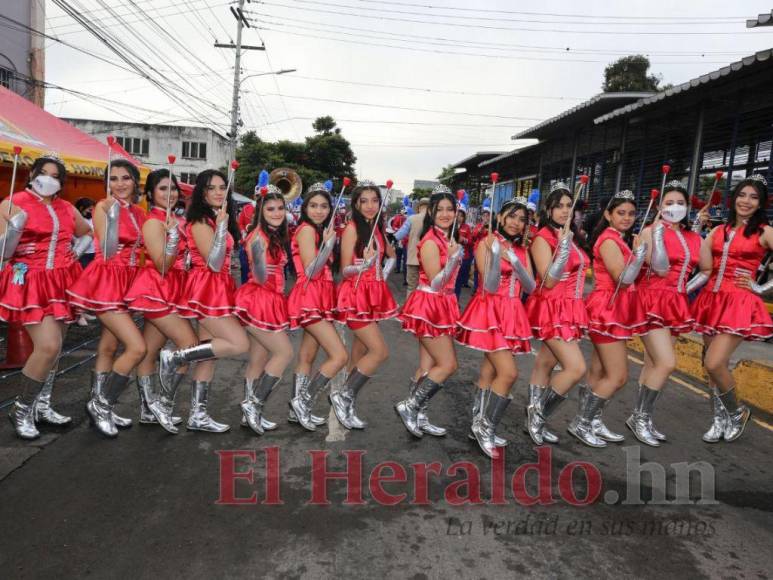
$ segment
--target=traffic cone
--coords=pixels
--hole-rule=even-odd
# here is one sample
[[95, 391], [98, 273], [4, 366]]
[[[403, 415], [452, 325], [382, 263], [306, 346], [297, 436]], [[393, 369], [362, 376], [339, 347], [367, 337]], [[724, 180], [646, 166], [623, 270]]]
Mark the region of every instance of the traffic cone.
[[12, 322], [7, 325], [6, 346], [6, 355], [5, 362], [0, 365], [0, 369], [14, 369], [23, 367], [33, 351], [33, 344], [29, 335], [22, 324], [17, 322]]

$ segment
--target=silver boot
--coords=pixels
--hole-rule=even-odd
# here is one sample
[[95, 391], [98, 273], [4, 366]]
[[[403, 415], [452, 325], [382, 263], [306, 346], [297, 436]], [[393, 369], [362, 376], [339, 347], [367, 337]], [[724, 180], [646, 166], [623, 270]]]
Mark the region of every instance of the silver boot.
[[498, 458], [499, 454], [495, 440], [495, 431], [512, 399], [510, 396], [503, 397], [490, 390], [488, 396], [484, 399], [478, 420], [474, 421], [472, 427], [472, 431], [482, 451], [489, 457], [493, 459]]
[[302, 390], [297, 396], [293, 397], [290, 403], [291, 408], [301, 425], [306, 429], [310, 431], [315, 431], [317, 426], [311, 419], [312, 414], [311, 412], [319, 395], [329, 383], [331, 379], [327, 377], [318, 371], [314, 377]]
[[127, 387], [130, 377], [110, 371], [100, 388], [99, 396], [88, 401], [86, 408], [90, 418], [95, 427], [104, 435], [112, 438], [117, 436], [117, 432], [116, 425], [113, 418], [113, 408], [117, 402], [120, 395]]
[[588, 390], [582, 399], [581, 407], [579, 412], [572, 421], [568, 428], [568, 432], [576, 437], [582, 442], [589, 446], [597, 448], [602, 448], [607, 446], [607, 442], [595, 434], [592, 424], [594, 418], [607, 401], [591, 392], [593, 391]]
[[566, 399], [566, 397], [557, 393], [552, 387], [548, 387], [544, 391], [540, 398], [534, 406], [530, 406], [527, 410], [527, 429], [530, 436], [534, 443], [538, 445], [542, 445], [544, 441], [544, 431], [547, 420]]
[[[245, 379], [245, 398], [240, 404], [243, 414], [243, 419], [254, 432], [261, 435], [265, 432], [261, 421], [263, 408], [270, 394], [275, 386], [279, 381], [281, 377], [275, 377], [264, 372], [256, 381], [253, 379]], [[249, 396], [247, 396], [247, 386], [248, 382], [250, 386]]]
[[[528, 393], [529, 401], [527, 406], [524, 410], [528, 418], [528, 410], [529, 406], [534, 406], [539, 400], [548, 387], [535, 384], [528, 384]], [[545, 426], [542, 431], [542, 437], [544, 442], [555, 444], [559, 442], [559, 439], [557, 435], [551, 431]], [[524, 424], [524, 434], [529, 432], [526, 424]]]
[[723, 435], [726, 441], [730, 442], [736, 440], [741, 436], [750, 417], [751, 413], [748, 407], [737, 401], [735, 385], [731, 389], [724, 393], [719, 393], [719, 399], [726, 411], [726, 421]]
[[[260, 422], [261, 428], [265, 431], [270, 431], [274, 430], [278, 427], [277, 423], [273, 422], [268, 419], [261, 413], [260, 418]], [[256, 379], [245, 379], [244, 392], [244, 400], [248, 399], [253, 391]], [[250, 427], [243, 414], [240, 422], [240, 426], [248, 428]]]
[[443, 385], [435, 382], [427, 377], [416, 388], [413, 395], [406, 399], [396, 404], [395, 409], [406, 427], [410, 433], [417, 437], [422, 437], [423, 433], [418, 423], [418, 416], [420, 411], [434, 395], [442, 389]]
[[635, 406], [632, 415], [627, 419], [625, 423], [631, 430], [636, 438], [641, 442], [654, 447], [660, 446], [660, 441], [655, 437], [650, 428], [652, 413], [655, 402], [659, 395], [659, 392], [649, 388], [645, 385], [639, 385]]
[[[303, 374], [294, 374], [292, 399], [301, 396], [307, 388], [310, 380], [308, 376]], [[326, 418], [314, 415], [312, 412], [310, 415], [310, 420], [314, 425], [319, 426], [326, 423]], [[297, 417], [290, 404], [290, 408], [288, 416], [288, 422], [295, 423], [299, 422]], [[264, 429], [269, 430], [265, 426]]]
[[[487, 400], [487, 395], [490, 391], [490, 387], [482, 389], [478, 385], [474, 383], [476, 391], [473, 401], [471, 429], [468, 434], [468, 439], [477, 439], [472, 429], [473, 424], [482, 417], [481, 412], [483, 407], [483, 403]], [[509, 441], [496, 435], [495, 432], [494, 437], [495, 443], [497, 447], [503, 447], [508, 445]]]
[[717, 443], [724, 437], [724, 433], [727, 420], [727, 413], [720, 399], [717, 388], [713, 386], [710, 399], [713, 417], [712, 424], [708, 431], [702, 437], [703, 441], [709, 443]]
[[158, 396], [154, 400], [149, 403], [149, 410], [153, 414], [155, 421], [163, 427], [168, 432], [174, 434], [178, 433], [177, 425], [183, 422], [181, 418], [173, 415], [175, 396], [180, 384], [185, 376], [185, 373], [176, 373], [168, 387], [161, 386]]
[[215, 354], [210, 341], [204, 341], [199, 344], [191, 347], [176, 350], [166, 349], [161, 350], [159, 356], [159, 363], [158, 374], [162, 385], [167, 386], [173, 380], [178, 368], [194, 361], [209, 360], [215, 358]]
[[8, 416], [18, 437], [27, 440], [37, 439], [40, 435], [35, 425], [34, 416], [34, 406], [36, 397], [43, 387], [43, 383], [30, 378], [25, 375], [20, 373], [20, 385], [19, 394], [16, 399], [9, 412]]
[[347, 378], [342, 388], [334, 392], [330, 392], [329, 399], [339, 423], [347, 429], [363, 429], [368, 425], [357, 416], [355, 406], [357, 395], [359, 391], [371, 378], [363, 374], [355, 367]]
[[[92, 371], [92, 378], [90, 400], [98, 400], [103, 397], [103, 389], [108, 376], [111, 373], [102, 371], [100, 372]], [[131, 418], [121, 416], [116, 414], [114, 410], [111, 410], [112, 418], [112, 422], [116, 428], [128, 428], [132, 426], [133, 422]]]
[[[418, 417], [418, 425], [422, 432], [426, 434], [438, 437], [446, 436], [447, 432], [447, 429], [433, 424], [428, 420], [427, 410], [428, 404], [427, 403], [419, 410]], [[410, 382], [409, 396], [412, 396], [419, 383], [426, 378], [426, 374], [424, 374], [417, 383], [413, 378]]]
[[[620, 442], [625, 440], [624, 435], [611, 431], [605, 424], [602, 419], [603, 408], [607, 404], [608, 400], [605, 400], [605, 402], [593, 418], [591, 422], [594, 434], [599, 438], [603, 439], [609, 442]], [[580, 384], [579, 387], [579, 408], [582, 408], [584, 399], [591, 390], [590, 385]]]
[[140, 405], [140, 417], [139, 422], [143, 425], [158, 422], [149, 408], [149, 404], [157, 398], [157, 394], [152, 375], [142, 376], [138, 375], [136, 379]]
[[229, 425], [215, 421], [208, 413], [208, 393], [211, 383], [207, 381], [193, 381], [193, 387], [191, 391], [191, 404], [190, 413], [187, 424], [187, 429], [190, 430], [220, 433], [226, 432], [230, 429]]
[[52, 392], [57, 372], [57, 368], [53, 368], [49, 373], [34, 403], [34, 419], [36, 423], [46, 423], [54, 425], [65, 425], [71, 423], [71, 417], [63, 415], [57, 412], [52, 408], [51, 403]]

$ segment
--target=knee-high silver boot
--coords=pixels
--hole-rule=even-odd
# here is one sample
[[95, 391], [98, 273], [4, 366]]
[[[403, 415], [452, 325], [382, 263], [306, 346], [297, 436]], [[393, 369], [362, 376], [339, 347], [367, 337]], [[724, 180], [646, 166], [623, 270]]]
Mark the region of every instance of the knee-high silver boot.
[[[528, 384], [528, 404], [524, 411], [528, 418], [528, 408], [535, 406], [542, 396], [544, 392], [548, 387], [535, 384]], [[558, 443], [559, 439], [557, 435], [544, 426], [542, 432], [543, 441], [552, 444]], [[524, 432], [528, 434], [529, 432], [526, 422], [524, 425]]]
[[215, 358], [214, 351], [210, 341], [204, 341], [199, 344], [191, 347], [174, 350], [168, 349], [161, 349], [159, 356], [159, 365], [158, 374], [162, 385], [165, 386], [171, 383], [179, 367], [195, 361], [208, 360]]
[[27, 440], [32, 440], [38, 438], [40, 434], [35, 425], [34, 416], [34, 406], [36, 398], [43, 387], [43, 383], [35, 380], [21, 373], [19, 375], [19, 392], [9, 412], [8, 416], [18, 437]]
[[177, 426], [182, 422], [182, 418], [173, 415], [175, 396], [180, 384], [187, 374], [184, 373], [176, 373], [172, 379], [171, 384], [166, 387], [161, 386], [157, 397], [149, 403], [149, 410], [153, 414], [155, 421], [170, 433], [177, 434], [178, 430]]
[[544, 444], [544, 430], [548, 419], [566, 399], [566, 397], [556, 392], [553, 388], [549, 386], [543, 392], [540, 398], [534, 406], [530, 406], [527, 410], [527, 428], [530, 436], [535, 444], [540, 445]]
[[714, 443], [718, 442], [724, 437], [724, 433], [727, 420], [727, 413], [722, 403], [719, 398], [719, 393], [717, 388], [713, 386], [710, 398], [712, 409], [712, 424], [708, 431], [702, 437], [703, 441], [709, 443]]
[[117, 436], [117, 431], [114, 419], [113, 408], [117, 402], [120, 395], [127, 387], [130, 377], [112, 371], [108, 373], [97, 398], [90, 399], [87, 404], [86, 408], [90, 418], [95, 427], [104, 435], [111, 438]]
[[660, 441], [655, 437], [650, 428], [652, 413], [656, 399], [658, 398], [660, 392], [649, 388], [645, 385], [639, 385], [635, 406], [632, 415], [627, 419], [625, 423], [631, 430], [636, 438], [643, 443], [655, 447], [660, 446]]
[[[244, 387], [244, 400], [249, 399], [255, 388], [255, 383], [260, 379], [249, 379], [245, 378]], [[263, 431], [271, 431], [277, 429], [277, 424], [274, 422], [266, 418], [261, 411], [260, 418], [260, 425]], [[240, 423], [241, 427], [250, 428], [250, 427], [243, 413]]]
[[[490, 391], [490, 387], [482, 389], [475, 383], [474, 384], [476, 391], [473, 399], [471, 428], [468, 434], [468, 438], [475, 440], [476, 438], [472, 428], [473, 424], [482, 417], [481, 413], [483, 408], [483, 405], [487, 398]], [[494, 433], [494, 439], [496, 446], [503, 447], [508, 445], [509, 441], [499, 436]]]
[[395, 409], [409, 432], [417, 437], [422, 437], [424, 433], [418, 424], [418, 416], [421, 410], [428, 402], [433, 397], [442, 389], [443, 385], [435, 382], [427, 377], [416, 388], [412, 396], [396, 404]]
[[[418, 425], [422, 432], [426, 434], [439, 437], [447, 435], [447, 429], [433, 424], [428, 420], [427, 409], [428, 405], [426, 402], [423, 407], [420, 409], [417, 417]], [[409, 396], [413, 396], [415, 390], [421, 382], [428, 376], [424, 373], [418, 382], [412, 379], [410, 380]]]
[[602, 448], [607, 446], [607, 442], [595, 434], [592, 424], [594, 418], [606, 402], [606, 400], [595, 395], [589, 388], [582, 400], [580, 410], [568, 427], [568, 432], [576, 437], [582, 442], [589, 446], [597, 448]]
[[264, 372], [257, 381], [245, 379], [251, 383], [252, 387], [249, 394], [240, 404], [243, 414], [243, 418], [251, 429], [257, 434], [262, 435], [265, 431], [261, 422], [262, 414], [262, 410], [270, 394], [275, 386], [279, 381], [281, 377], [275, 377]]
[[[591, 422], [594, 434], [599, 438], [611, 442], [620, 442], [625, 439], [624, 435], [611, 431], [605, 424], [602, 419], [603, 408], [607, 404], [608, 400], [604, 400], [604, 403], [597, 411]], [[582, 408], [584, 399], [591, 390], [590, 386], [585, 384], [579, 384], [579, 408]]]
[[339, 423], [347, 429], [363, 429], [367, 426], [366, 422], [357, 417], [355, 406], [356, 402], [356, 398], [361, 388], [372, 378], [363, 374], [355, 367], [349, 375], [346, 381], [341, 389], [330, 393], [329, 398], [330, 401]]
[[482, 451], [490, 458], [495, 459], [500, 455], [495, 440], [495, 431], [512, 399], [510, 396], [503, 397], [492, 391], [491, 390], [482, 402], [482, 407], [479, 413], [478, 420], [473, 422], [472, 431]]
[[211, 383], [207, 381], [195, 381], [194, 379], [191, 394], [191, 407], [187, 425], [188, 430], [222, 433], [230, 429], [229, 425], [215, 421], [208, 413], [208, 393]]
[[[110, 372], [100, 371], [102, 372], [92, 371], [92, 377], [90, 399], [93, 400], [97, 400], [103, 397], [103, 389]], [[131, 418], [121, 416], [117, 414], [111, 409], [112, 421], [115, 427], [122, 428], [128, 428], [132, 426], [133, 422]]]
[[[656, 428], [654, 424], [654, 408], [657, 398], [653, 403], [653, 407], [650, 413], [649, 420], [649, 430], [654, 437], [659, 441], [667, 441], [667, 436]], [[662, 393], [665, 386], [664, 385], [658, 393]]]
[[54, 425], [65, 425], [71, 423], [71, 417], [63, 415], [55, 411], [51, 405], [52, 392], [57, 372], [56, 366], [48, 374], [43, 386], [35, 400], [34, 407], [34, 419], [36, 423], [46, 423]]
[[[308, 376], [303, 374], [294, 374], [292, 399], [306, 395], [303, 395], [308, 387], [310, 380]], [[326, 423], [326, 418], [314, 415], [313, 413], [310, 413], [310, 420], [314, 425], [319, 426]], [[291, 404], [290, 406], [288, 417], [288, 422], [295, 423], [299, 422]]]
[[730, 442], [736, 440], [741, 436], [750, 417], [751, 413], [748, 407], [737, 401], [736, 394], [736, 389], [734, 385], [729, 391], [719, 394], [719, 398], [727, 413], [725, 427], [723, 435], [726, 441]]
[[327, 377], [318, 371], [301, 393], [300, 393], [290, 401], [291, 407], [301, 425], [306, 429], [310, 431], [315, 431], [317, 426], [311, 419], [311, 412], [319, 395], [329, 383], [331, 379]]
[[[158, 424], [158, 420], [150, 408], [150, 404], [161, 396], [161, 389], [158, 388], [157, 379], [157, 374], [144, 376], [137, 376], [137, 382], [140, 404], [140, 423], [145, 424]], [[182, 422], [182, 418], [174, 415], [171, 419], [174, 425], [178, 425]], [[172, 382], [178, 385], [183, 375], [178, 376], [177, 374], [173, 377]]]

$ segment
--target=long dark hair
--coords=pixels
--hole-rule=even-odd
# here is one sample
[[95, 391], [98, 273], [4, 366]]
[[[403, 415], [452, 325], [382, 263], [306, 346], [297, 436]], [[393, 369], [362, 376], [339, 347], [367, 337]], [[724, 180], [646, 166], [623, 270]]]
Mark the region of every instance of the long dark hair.
[[[456, 211], [457, 203], [456, 197], [451, 192], [440, 192], [438, 193], [433, 193], [430, 198], [429, 208], [425, 214], [420, 239], [424, 237], [434, 226], [439, 203], [443, 200], [447, 200], [451, 201], [454, 211]], [[458, 243], [459, 235], [459, 228], [455, 228], [454, 238]]]
[[767, 215], [766, 211], [768, 198], [768, 189], [765, 183], [756, 179], [745, 178], [736, 185], [730, 199], [730, 205], [728, 219], [725, 225], [726, 233], [728, 228], [734, 228], [737, 217], [735, 205], [736, 199], [743, 187], [748, 186], [753, 187], [759, 196], [759, 207], [749, 219], [744, 229], [743, 233], [744, 237], [749, 238], [755, 233], [762, 230], [763, 226], [768, 224]]
[[[509, 200], [502, 205], [497, 215], [498, 221], [497, 232], [512, 244], [519, 245], [524, 245], [525, 239], [524, 233], [528, 230], [529, 226], [528, 211], [527, 206], [514, 200]], [[518, 235], [510, 237], [505, 231], [504, 226], [505, 219], [516, 214], [519, 211], [523, 211], [525, 218], [524, 230]]]
[[283, 195], [280, 191], [269, 192], [264, 195], [258, 195], [253, 218], [247, 229], [248, 236], [256, 227], [260, 227], [261, 231], [266, 234], [269, 240], [269, 246], [268, 250], [273, 259], [277, 259], [283, 252], [289, 238], [288, 233], [288, 227], [286, 214], [281, 224], [275, 228], [270, 226], [263, 215], [264, 204], [268, 201], [275, 200], [281, 201], [283, 206], [285, 202]]
[[[670, 183], [665, 186], [661, 200], [661, 207], [666, 194], [676, 191], [680, 193], [684, 197], [686, 207], [688, 211], [683, 219], [679, 223], [685, 228], [689, 227], [689, 206], [690, 204], [688, 191], [682, 184]], [[654, 215], [651, 221], [654, 221]]]
[[43, 157], [36, 158], [31, 167], [27, 187], [30, 187], [33, 180], [41, 174], [42, 169], [45, 164], [52, 163], [56, 165], [58, 173], [58, 180], [62, 189], [64, 188], [66, 177], [66, 170], [65, 166], [61, 160], [43, 156]]
[[[153, 193], [163, 179], [169, 178], [170, 173], [168, 169], [157, 169], [148, 174], [145, 184], [144, 193], [147, 203], [149, 209], [155, 205], [153, 201]], [[178, 191], [178, 201], [181, 194], [178, 181], [175, 175], [172, 174], [171, 179], [175, 187]]]
[[[189, 205], [186, 216], [187, 221], [194, 223], [198, 222], [215, 221], [216, 217], [214, 209], [207, 203], [205, 199], [207, 187], [210, 185], [213, 177], [218, 176], [227, 184], [228, 180], [224, 173], [213, 169], [208, 169], [198, 174]], [[236, 243], [240, 242], [240, 234], [236, 218], [236, 209], [229, 189], [227, 193], [226, 204], [226, 210], [229, 214], [228, 225], [228, 230]]]
[[[369, 223], [357, 206], [359, 200], [362, 194], [366, 191], [372, 191], [376, 193], [380, 205], [382, 201], [380, 189], [376, 186], [370, 185], [355, 188], [351, 201], [351, 215], [357, 234], [357, 239], [354, 250], [355, 256], [359, 257], [363, 257], [365, 246], [370, 238], [374, 225]], [[382, 213], [376, 226], [381, 233], [384, 240], [384, 215]]]
[[[572, 194], [568, 189], [560, 188], [551, 192], [547, 197], [544, 205], [539, 215], [539, 225], [543, 227], [547, 226], [553, 229], [558, 230], [563, 227], [552, 220], [550, 216], [553, 209], [557, 208], [564, 197], [568, 197], [572, 201]], [[575, 235], [575, 240], [578, 234], [576, 225], [574, 222], [574, 211], [568, 218], [570, 222], [570, 229]]]
[[[132, 203], [136, 203], [138, 201], [140, 193], [140, 173], [138, 167], [125, 159], [116, 159], [111, 161], [109, 168], [112, 169], [117, 167], [126, 169], [134, 183], [135, 191], [133, 196]], [[107, 189], [110, 177], [108, 170], [108, 166], [105, 166], [104, 176], [105, 184], [105, 188]]]
[[[322, 245], [322, 235], [324, 230], [333, 218], [335, 209], [332, 204], [331, 193], [324, 189], [313, 189], [315, 190], [308, 191], [303, 200], [300, 212], [300, 223], [307, 223], [315, 229], [318, 235], [317, 249]], [[321, 223], [317, 225], [313, 221], [308, 215], [307, 212], [308, 205], [312, 198], [313, 198], [319, 195], [322, 196], [327, 200], [330, 207], [330, 211], [328, 217]]]
[[[607, 206], [605, 212], [603, 212], [591, 235], [588, 243], [592, 249], [598, 238], [610, 224], [604, 213], [611, 212], [618, 207], [626, 203], [632, 204], [636, 209], [636, 204], [634, 200], [628, 198], [613, 196]], [[622, 237], [627, 246], [631, 249], [633, 241], [633, 233], [634, 225], [630, 229], [622, 234]]]

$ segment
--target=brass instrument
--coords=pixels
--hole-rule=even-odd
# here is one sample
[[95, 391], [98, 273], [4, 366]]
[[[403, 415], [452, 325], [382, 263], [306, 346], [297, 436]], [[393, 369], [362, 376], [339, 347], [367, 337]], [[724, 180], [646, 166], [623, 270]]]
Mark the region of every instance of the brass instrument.
[[273, 170], [269, 176], [269, 183], [274, 185], [282, 191], [285, 200], [288, 204], [293, 201], [302, 194], [302, 181], [298, 173], [291, 169], [284, 167]]

